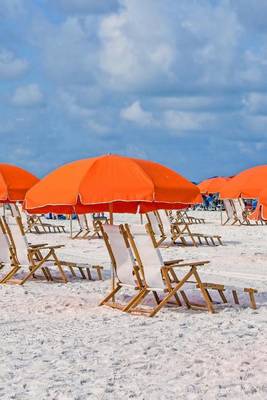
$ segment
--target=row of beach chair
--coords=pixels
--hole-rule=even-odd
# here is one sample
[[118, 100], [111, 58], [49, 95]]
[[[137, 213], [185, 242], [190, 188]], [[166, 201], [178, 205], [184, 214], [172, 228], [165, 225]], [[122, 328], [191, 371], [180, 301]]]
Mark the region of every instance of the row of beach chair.
[[[95, 270], [99, 279], [102, 279], [102, 273], [103, 267], [99, 265], [90, 265], [87, 259], [78, 263], [65, 257], [57, 255], [57, 251], [65, 247], [62, 245], [51, 246], [46, 243], [40, 244], [29, 244], [22, 221], [20, 217], [11, 217], [7, 218], [3, 216], [0, 219], [0, 264], [2, 275], [0, 279], [0, 283], [17, 283], [22, 285], [30, 278], [34, 278], [37, 270], [40, 270], [47, 281], [53, 281], [54, 277], [51, 271], [57, 269], [62, 281], [66, 283], [68, 279], [63, 267], [66, 267], [73, 276], [77, 277], [77, 271], [83, 279], [92, 279], [91, 267]], [[22, 278], [16, 280], [15, 276], [20, 272], [24, 271], [26, 268], [26, 272]]]
[[177, 220], [172, 216], [170, 216], [168, 212], [164, 210], [158, 210], [160, 211], [148, 212], [146, 215], [149, 225], [151, 235], [154, 236], [154, 240], [157, 245], [161, 244], [167, 240], [165, 239], [170, 239], [173, 244], [178, 244], [186, 246], [191, 245], [196, 246], [204, 244], [213, 246], [218, 245], [222, 245], [222, 240], [220, 235], [209, 235], [201, 233], [193, 232], [192, 231], [189, 224], [185, 222], [181, 223], [181, 220]]
[[[182, 307], [182, 299], [188, 309], [206, 310], [212, 313], [214, 312], [214, 304], [219, 302], [212, 297], [211, 292], [216, 292], [222, 304], [227, 302], [224, 285], [202, 281], [197, 269], [206, 265], [209, 261], [186, 261], [182, 259], [172, 260], [164, 260], [160, 252], [151, 239], [149, 228], [149, 224], [133, 227], [127, 224], [122, 225], [101, 225], [102, 234], [112, 263], [115, 280], [112, 289], [100, 304], [120, 309], [125, 312], [143, 314], [151, 317], [157, 314], [163, 307], [168, 305]], [[244, 288], [244, 292], [248, 292], [251, 307], [256, 309], [256, 304], [254, 294], [257, 290], [250, 288]], [[201, 296], [202, 302], [192, 300], [186, 291], [188, 286]], [[118, 301], [118, 292], [122, 289], [126, 290], [127, 301]], [[144, 300], [150, 293], [153, 297], [154, 305], [143, 305]], [[231, 289], [235, 304], [240, 304], [236, 289]], [[132, 294], [129, 301], [130, 292]]]
[[246, 209], [244, 201], [241, 197], [237, 199], [227, 199], [223, 200], [226, 216], [226, 217], [223, 221], [223, 217], [221, 220], [222, 225], [230, 224], [233, 225], [237, 224], [240, 225], [265, 224], [265, 221], [259, 220], [250, 220], [249, 218], [250, 212]]

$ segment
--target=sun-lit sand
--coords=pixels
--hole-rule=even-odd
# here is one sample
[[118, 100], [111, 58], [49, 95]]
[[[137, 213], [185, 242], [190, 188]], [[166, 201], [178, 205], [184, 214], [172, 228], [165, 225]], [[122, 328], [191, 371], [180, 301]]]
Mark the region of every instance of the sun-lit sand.
[[[190, 212], [206, 219], [208, 223], [193, 226], [193, 231], [222, 234], [224, 246], [191, 248], [173, 247], [161, 250], [166, 258], [205, 259], [212, 260], [209, 265], [198, 270], [203, 279], [237, 287], [256, 287], [259, 291], [256, 297], [258, 310], [250, 309], [247, 295], [241, 294], [241, 306], [234, 306], [230, 291], [225, 292], [230, 304], [216, 306], [217, 313], [213, 315], [206, 312], [192, 311], [185, 308], [165, 308], [154, 318], [130, 315], [105, 307], [97, 306], [110, 287], [110, 261], [102, 240], [71, 240], [68, 234], [29, 235], [29, 239], [34, 243], [46, 242], [51, 244], [65, 243], [67, 247], [59, 253], [76, 261], [88, 259], [91, 264], [102, 264], [105, 269], [105, 281], [91, 281], [71, 278], [68, 284], [29, 281], [23, 287], [11, 285], [0, 286], [1, 302], [0, 338], [1, 342], [0, 363], [0, 399], [100, 400], [139, 399], [147, 400], [186, 399], [192, 400], [211, 399], [258, 399], [263, 400], [267, 398], [267, 316], [267, 226], [221, 226], [219, 212]], [[139, 216], [116, 215], [116, 221], [139, 222]]]

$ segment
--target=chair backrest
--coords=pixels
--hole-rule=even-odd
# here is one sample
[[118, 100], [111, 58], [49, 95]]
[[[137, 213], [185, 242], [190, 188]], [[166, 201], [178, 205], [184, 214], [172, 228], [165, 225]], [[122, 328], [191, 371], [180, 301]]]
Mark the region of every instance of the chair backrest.
[[246, 206], [243, 198], [239, 198], [239, 200], [240, 206], [243, 212], [246, 211]]
[[11, 203], [9, 204], [12, 215], [12, 217], [17, 218], [15, 217], [20, 217], [21, 215], [20, 216], [20, 211], [17, 205], [13, 203]]
[[234, 216], [234, 210], [230, 200], [228, 199], [224, 199], [223, 201], [225, 209], [226, 212], [229, 219], [232, 219]]
[[239, 199], [234, 199], [232, 200], [233, 202], [234, 208], [236, 212], [237, 217], [241, 220], [243, 220], [244, 219], [243, 210], [240, 204]]
[[151, 237], [147, 233], [147, 225], [142, 227], [142, 233], [136, 234], [132, 234], [130, 226], [125, 223], [125, 227], [129, 240], [131, 246], [137, 262], [140, 268], [143, 272], [146, 284], [148, 287], [153, 288], [164, 289], [165, 285], [162, 278], [161, 269], [164, 265], [159, 249], [154, 247]]
[[148, 221], [151, 225], [153, 231], [155, 235], [161, 235], [162, 233], [162, 231], [161, 231], [158, 219], [154, 212], [149, 212], [145, 214]]
[[77, 215], [78, 222], [81, 230], [88, 230], [88, 226], [87, 219], [85, 214], [81, 214]]
[[120, 226], [116, 225], [102, 224], [101, 229], [105, 243], [111, 259], [118, 280], [122, 283], [131, 285], [136, 287], [136, 283], [133, 274], [134, 259], [129, 246], [126, 241], [126, 239], [122, 234]]
[[10, 244], [8, 240], [7, 231], [6, 233], [4, 222], [0, 216], [0, 263], [10, 263], [10, 254], [9, 247], [10, 249]]
[[9, 241], [17, 258], [17, 262], [21, 265], [29, 265], [28, 251], [29, 245], [25, 233], [20, 217], [13, 217], [9, 219], [8, 223], [4, 217], [3, 220], [5, 225], [5, 229], [9, 238]]
[[158, 214], [162, 223], [163, 227], [165, 227], [169, 229], [170, 227], [171, 222], [170, 219], [165, 210], [158, 210]]

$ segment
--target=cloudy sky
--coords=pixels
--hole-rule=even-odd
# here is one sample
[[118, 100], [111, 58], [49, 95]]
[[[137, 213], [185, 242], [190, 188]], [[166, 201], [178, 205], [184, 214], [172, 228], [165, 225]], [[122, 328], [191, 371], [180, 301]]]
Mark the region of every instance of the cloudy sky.
[[250, 166], [267, 162], [267, 0], [0, 0], [0, 161], [19, 164], [41, 176], [65, 162], [104, 153], [116, 153], [155, 160], [171, 167], [193, 180], [216, 175], [231, 175]]

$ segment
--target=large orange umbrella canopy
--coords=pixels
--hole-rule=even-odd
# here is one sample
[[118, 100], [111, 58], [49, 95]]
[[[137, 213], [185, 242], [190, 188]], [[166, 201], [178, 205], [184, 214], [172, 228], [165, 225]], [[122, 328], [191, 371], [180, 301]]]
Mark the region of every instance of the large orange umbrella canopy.
[[32, 186], [38, 182], [38, 178], [33, 175], [25, 170], [19, 167], [12, 165], [0, 163], [0, 203], [6, 203], [19, 201], [23, 201], [26, 193]]
[[182, 204], [191, 204], [199, 193], [197, 186], [193, 184], [173, 170], [154, 162], [115, 155], [105, 155], [99, 157], [84, 159], [67, 164], [50, 173], [28, 192], [25, 199], [25, 208], [32, 213], [52, 212], [59, 213], [70, 213], [74, 211], [78, 213], [107, 211], [120, 212], [143, 212], [154, 209], [165, 208], [181, 208]]
[[241, 197], [246, 198], [258, 198], [260, 193], [266, 185], [267, 179], [267, 165], [261, 165], [246, 170], [242, 172], [235, 176], [226, 183], [222, 188], [219, 196], [223, 199], [233, 199]]
[[225, 184], [225, 183], [231, 179], [232, 178], [226, 177], [213, 177], [215, 178], [210, 178], [203, 181], [199, 184], [198, 185], [199, 188], [201, 193], [205, 194], [208, 193], [219, 193], [221, 189]]

